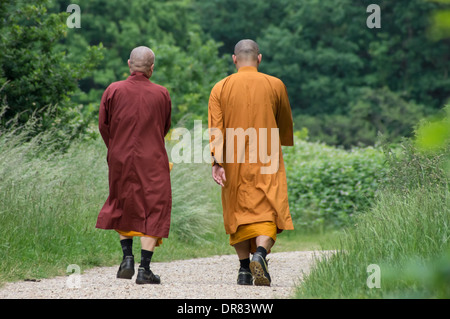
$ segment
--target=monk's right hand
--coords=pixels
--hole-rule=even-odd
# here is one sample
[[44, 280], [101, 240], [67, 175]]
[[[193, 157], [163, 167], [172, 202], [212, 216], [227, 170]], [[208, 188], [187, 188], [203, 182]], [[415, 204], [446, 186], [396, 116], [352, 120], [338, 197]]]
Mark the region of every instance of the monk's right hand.
[[224, 187], [224, 182], [226, 181], [225, 172], [224, 168], [217, 164], [214, 164], [212, 168], [212, 176], [216, 183]]

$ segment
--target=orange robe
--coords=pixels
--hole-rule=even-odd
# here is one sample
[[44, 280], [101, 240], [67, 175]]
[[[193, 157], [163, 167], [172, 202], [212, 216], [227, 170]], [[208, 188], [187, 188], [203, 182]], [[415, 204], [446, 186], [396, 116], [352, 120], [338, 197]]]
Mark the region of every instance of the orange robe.
[[[289, 209], [285, 168], [280, 145], [293, 146], [293, 120], [286, 88], [282, 81], [277, 78], [258, 72], [256, 67], [241, 67], [238, 72], [223, 79], [214, 86], [211, 92], [208, 107], [208, 124], [210, 129], [214, 129], [221, 133], [222, 141], [217, 137], [214, 130], [210, 130], [211, 136], [210, 141], [212, 157], [225, 169], [226, 181], [222, 190], [222, 200], [224, 223], [226, 234], [234, 234], [240, 225], [245, 225], [263, 222], [274, 222], [278, 233], [284, 230], [290, 230], [294, 229]], [[249, 133], [245, 138], [245, 143], [239, 144], [237, 137], [232, 136], [229, 129], [234, 129], [234, 134], [239, 130]], [[261, 140], [266, 144], [267, 154], [273, 156], [269, 163], [260, 156]], [[272, 129], [278, 130], [279, 138], [277, 142], [276, 152], [272, 153]], [[278, 169], [269, 173], [262, 173], [261, 169], [269, 167], [276, 158]], [[265, 128], [267, 139], [261, 134]], [[230, 140], [235, 140], [232, 150]], [[242, 163], [242, 157], [245, 152], [245, 159]]]

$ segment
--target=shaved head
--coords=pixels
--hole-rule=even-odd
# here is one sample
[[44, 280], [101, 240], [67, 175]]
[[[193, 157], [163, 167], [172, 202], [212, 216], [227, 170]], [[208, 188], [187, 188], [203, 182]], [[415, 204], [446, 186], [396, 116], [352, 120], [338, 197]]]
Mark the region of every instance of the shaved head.
[[246, 39], [239, 41], [236, 45], [234, 50], [234, 54], [237, 58], [238, 60], [243, 61], [257, 61], [260, 53], [258, 44], [254, 41], [249, 39]]
[[150, 48], [144, 46], [135, 47], [131, 52], [128, 62], [131, 72], [139, 71], [144, 73], [150, 77], [153, 71], [153, 67], [155, 59], [155, 56], [153, 52]]

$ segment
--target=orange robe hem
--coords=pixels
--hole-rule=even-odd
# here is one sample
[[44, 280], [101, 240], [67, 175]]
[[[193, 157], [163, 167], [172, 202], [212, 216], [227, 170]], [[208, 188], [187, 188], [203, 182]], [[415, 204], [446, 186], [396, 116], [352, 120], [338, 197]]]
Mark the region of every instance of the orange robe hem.
[[117, 230], [118, 229], [114, 230], [121, 235], [125, 237], [147, 237], [154, 238], [158, 239], [156, 244], [156, 248], [157, 247], [163, 244], [161, 243], [163, 242], [161, 237], [158, 237], [144, 234], [140, 232], [134, 231], [127, 231]]
[[273, 222], [261, 222], [257, 223], [244, 225], [240, 225], [235, 233], [230, 235], [230, 245], [233, 246], [242, 241], [250, 240], [250, 252], [252, 253], [256, 252], [256, 237], [263, 235], [271, 237], [275, 242], [277, 238], [277, 225]]

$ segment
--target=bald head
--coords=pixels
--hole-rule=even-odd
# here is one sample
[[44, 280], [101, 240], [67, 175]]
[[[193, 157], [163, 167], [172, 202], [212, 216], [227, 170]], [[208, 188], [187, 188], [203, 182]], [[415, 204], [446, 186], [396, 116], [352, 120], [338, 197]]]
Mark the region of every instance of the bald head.
[[257, 61], [260, 53], [258, 44], [254, 41], [249, 39], [245, 39], [240, 41], [236, 44], [234, 51], [234, 55], [239, 59], [237, 60], [246, 61]]
[[238, 42], [235, 46], [233, 60], [235, 64], [237, 69], [243, 66], [251, 66], [258, 67], [261, 61], [262, 57], [259, 51], [259, 45], [254, 41], [249, 39], [245, 39]]
[[144, 46], [140, 46], [135, 48], [131, 51], [130, 57], [128, 61], [129, 68], [131, 73], [137, 71], [142, 72], [149, 77], [152, 75], [154, 64], [155, 56], [153, 52], [150, 48]]

